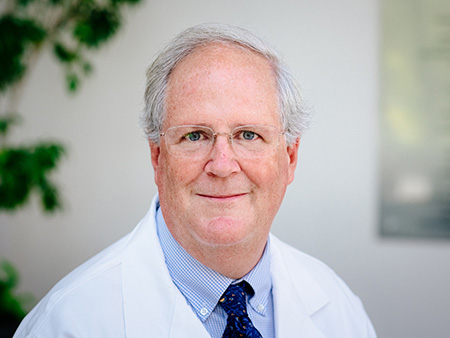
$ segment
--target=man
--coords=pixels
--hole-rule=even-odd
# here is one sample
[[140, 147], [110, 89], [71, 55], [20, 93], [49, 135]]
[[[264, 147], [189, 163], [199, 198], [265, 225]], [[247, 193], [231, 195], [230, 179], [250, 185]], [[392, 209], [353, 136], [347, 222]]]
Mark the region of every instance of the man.
[[15, 337], [340, 337], [375, 337], [375, 332], [359, 300], [335, 274], [323, 264], [283, 243], [268, 233], [288, 186], [294, 178], [300, 136], [306, 124], [295, 82], [272, 50], [264, 42], [242, 29], [219, 25], [200, 25], [183, 32], [161, 53], [149, 69], [146, 93], [146, 108], [141, 121], [148, 136], [158, 192], [149, 212], [133, 232], [77, 269], [57, 284], [20, 325]]

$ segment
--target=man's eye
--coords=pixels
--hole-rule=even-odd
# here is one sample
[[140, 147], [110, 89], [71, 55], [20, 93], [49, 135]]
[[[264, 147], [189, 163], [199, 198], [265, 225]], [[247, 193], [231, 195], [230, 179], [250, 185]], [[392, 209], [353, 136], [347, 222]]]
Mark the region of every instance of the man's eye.
[[240, 138], [244, 140], [248, 140], [248, 141], [256, 139], [258, 136], [255, 132], [247, 130], [243, 130], [245, 131], [241, 131], [240, 136]]
[[194, 132], [190, 132], [185, 135], [184, 138], [185, 139], [189, 141], [194, 141], [192, 142], [199, 141], [202, 137], [202, 133], [199, 131], [192, 131]]

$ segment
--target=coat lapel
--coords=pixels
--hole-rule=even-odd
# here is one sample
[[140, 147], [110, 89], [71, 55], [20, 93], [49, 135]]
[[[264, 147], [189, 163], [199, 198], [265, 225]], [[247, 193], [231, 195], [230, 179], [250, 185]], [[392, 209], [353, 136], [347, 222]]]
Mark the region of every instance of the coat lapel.
[[186, 300], [183, 295], [179, 291], [179, 295], [176, 300], [173, 315], [173, 320], [171, 324], [170, 337], [184, 337], [189, 338], [193, 337], [204, 338], [211, 338], [209, 334], [200, 320], [195, 314], [192, 309], [188, 304]]
[[325, 338], [324, 334], [318, 329], [312, 320], [311, 316], [325, 306], [329, 302], [328, 298], [306, 270], [296, 261], [289, 261], [285, 254], [283, 245], [276, 237], [271, 236], [270, 242], [271, 256], [271, 273], [273, 286], [273, 290], [275, 321], [275, 329], [276, 337], [294, 337]]
[[126, 326], [126, 337], [130, 338], [149, 337], [189, 337], [210, 338], [204, 326], [194, 313], [181, 293], [173, 283], [166, 266], [164, 257], [156, 231], [155, 217], [156, 203], [155, 197], [149, 212], [133, 232], [123, 258], [122, 272], [124, 313]]

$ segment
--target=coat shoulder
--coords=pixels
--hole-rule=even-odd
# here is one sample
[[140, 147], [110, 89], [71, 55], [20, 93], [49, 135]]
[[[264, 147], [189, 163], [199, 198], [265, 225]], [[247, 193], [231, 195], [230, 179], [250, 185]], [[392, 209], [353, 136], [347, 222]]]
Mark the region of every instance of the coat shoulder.
[[375, 338], [376, 334], [361, 301], [338, 275], [327, 265], [321, 261], [283, 242], [274, 236], [271, 236], [271, 246], [275, 263], [284, 267], [278, 271], [285, 271], [287, 278], [290, 282], [291, 292], [295, 294], [309, 313], [311, 318], [317, 327], [328, 337], [366, 337]]
[[318, 259], [307, 254], [282, 241], [275, 236], [271, 236], [271, 242], [275, 247], [294, 278], [299, 278], [298, 273], [308, 273], [314, 280], [324, 291], [328, 290], [332, 293], [337, 292], [340, 288], [342, 292], [353, 294], [346, 284], [342, 280], [328, 265]]
[[[58, 282], [28, 315], [22, 322], [14, 336], [15, 337], [43, 337], [71, 335], [78, 332], [75, 336], [83, 336], [82, 332], [95, 332], [97, 326], [108, 327], [117, 331], [123, 329], [123, 324], [119, 314], [116, 319], [103, 315], [107, 313], [121, 314], [122, 304], [122, 288], [121, 284], [122, 278], [122, 255], [127, 246], [130, 234], [104, 250], [75, 269]], [[105, 325], [99, 325], [102, 321], [106, 321]]]

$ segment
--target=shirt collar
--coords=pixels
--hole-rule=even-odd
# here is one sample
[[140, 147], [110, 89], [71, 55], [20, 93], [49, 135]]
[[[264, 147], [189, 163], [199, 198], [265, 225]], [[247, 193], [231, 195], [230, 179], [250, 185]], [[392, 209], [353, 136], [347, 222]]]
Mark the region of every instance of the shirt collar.
[[271, 291], [272, 283], [270, 273], [269, 241], [268, 241], [262, 257], [256, 266], [245, 276], [237, 281], [229, 278], [205, 266], [190, 255], [174, 238], [171, 234], [166, 225], [160, 208], [157, 208], [156, 219], [158, 235], [168, 269], [174, 283], [185, 297], [201, 320], [205, 321], [213, 311], [222, 295], [231, 283], [245, 280], [254, 289], [254, 294], [249, 301], [250, 306], [257, 312], [264, 316]]

